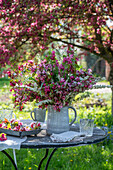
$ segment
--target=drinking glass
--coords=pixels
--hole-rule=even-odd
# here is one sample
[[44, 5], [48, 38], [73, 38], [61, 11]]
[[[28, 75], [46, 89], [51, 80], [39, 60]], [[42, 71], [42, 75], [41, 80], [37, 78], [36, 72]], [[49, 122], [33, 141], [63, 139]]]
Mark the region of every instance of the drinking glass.
[[86, 136], [92, 136], [93, 135], [94, 121], [93, 119], [80, 119], [80, 133]]
[[9, 121], [11, 121], [12, 117], [13, 119], [13, 114], [15, 118], [15, 113], [14, 115], [13, 110], [2, 109], [4, 110], [0, 110], [0, 120], [3, 121], [5, 120], [5, 118]]

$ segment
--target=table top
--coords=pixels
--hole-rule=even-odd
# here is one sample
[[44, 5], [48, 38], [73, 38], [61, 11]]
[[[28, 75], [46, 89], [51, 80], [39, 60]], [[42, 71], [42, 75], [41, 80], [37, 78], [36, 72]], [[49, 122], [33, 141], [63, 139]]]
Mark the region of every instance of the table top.
[[[81, 146], [91, 144], [97, 143], [103, 141], [107, 136], [106, 132], [100, 129], [101, 128], [94, 127], [93, 134], [93, 136], [89, 137], [82, 137], [82, 140], [78, 140], [77, 142], [76, 138], [75, 138], [69, 142], [64, 142], [66, 143], [60, 142], [61, 143], [55, 142], [53, 142], [50, 137], [46, 134], [46, 130], [42, 130], [39, 134], [36, 135], [38, 136], [27, 136], [27, 140], [22, 143], [21, 144], [21, 148], [55, 148], [64, 147]], [[74, 124], [75, 125], [71, 126], [70, 130], [73, 131], [79, 132], [79, 128], [78, 125]]]

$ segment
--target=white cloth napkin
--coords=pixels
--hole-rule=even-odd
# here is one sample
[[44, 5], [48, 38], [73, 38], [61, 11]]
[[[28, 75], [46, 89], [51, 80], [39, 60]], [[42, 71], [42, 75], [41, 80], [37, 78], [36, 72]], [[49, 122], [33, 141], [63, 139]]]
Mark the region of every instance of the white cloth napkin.
[[63, 133], [57, 134], [52, 134], [50, 137], [53, 142], [69, 142], [74, 139], [75, 142], [75, 140], [78, 141], [82, 141], [83, 139], [84, 138], [80, 137], [82, 135], [78, 132], [72, 131], [68, 131]]
[[28, 138], [26, 136], [22, 138], [10, 136], [7, 136], [7, 140], [3, 141], [0, 141], [0, 151], [10, 148], [13, 149], [18, 149], [19, 150], [22, 142], [23, 142]]

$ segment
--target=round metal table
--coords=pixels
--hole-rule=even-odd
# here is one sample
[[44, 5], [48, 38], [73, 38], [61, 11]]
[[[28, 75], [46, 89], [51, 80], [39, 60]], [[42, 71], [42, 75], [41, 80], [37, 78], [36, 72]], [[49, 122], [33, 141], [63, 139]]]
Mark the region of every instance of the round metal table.
[[[52, 141], [50, 137], [46, 134], [46, 130], [42, 130], [37, 136], [28, 136], [26, 141], [25, 141], [21, 144], [21, 148], [29, 148], [38, 149], [45, 148], [46, 151], [44, 156], [40, 162], [38, 166], [38, 170], [42, 169], [41, 168], [41, 166], [44, 160], [47, 158], [49, 151], [50, 148], [54, 148], [53, 149], [48, 158], [45, 168], [45, 170], [47, 170], [48, 166], [53, 155], [58, 148], [72, 147], [81, 146], [92, 144], [98, 143], [104, 140], [107, 136], [106, 132], [100, 129], [95, 127], [93, 132], [93, 136], [89, 137], [82, 137], [82, 140], [80, 141], [76, 141], [74, 138], [72, 141], [63, 143], [53, 142]], [[14, 161], [8, 153], [4, 150], [2, 152], [10, 159], [14, 166], [16, 170], [18, 170], [18, 169]], [[73, 126], [72, 126], [70, 130], [79, 132], [79, 127], [75, 125]]]

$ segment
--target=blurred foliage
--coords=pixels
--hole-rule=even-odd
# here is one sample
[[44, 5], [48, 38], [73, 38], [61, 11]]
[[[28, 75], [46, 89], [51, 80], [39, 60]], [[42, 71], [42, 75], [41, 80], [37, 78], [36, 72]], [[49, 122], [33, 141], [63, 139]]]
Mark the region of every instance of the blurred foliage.
[[[9, 86], [10, 82], [10, 81], [11, 80], [6, 77], [2, 78], [0, 78], [0, 88], [4, 88], [4, 86], [8, 86]], [[8, 87], [6, 87], [6, 88], [7, 88]]]
[[[78, 94], [75, 98], [75, 102], [74, 100], [73, 105], [76, 108], [77, 112], [77, 121], [79, 122], [80, 119], [85, 118], [90, 118], [94, 119], [94, 123], [98, 126], [105, 126], [107, 124], [108, 127], [111, 127], [113, 124], [113, 119], [111, 113], [111, 93], [93, 93], [86, 91], [86, 92]], [[89, 107], [85, 107], [88, 106], [85, 104], [89, 104]], [[92, 106], [93, 103], [93, 108]], [[98, 107], [97, 105], [98, 103]], [[103, 107], [102, 105], [103, 103]]]

